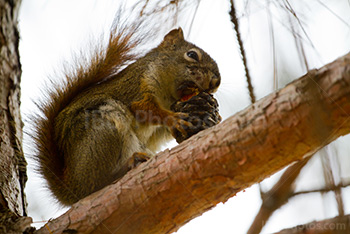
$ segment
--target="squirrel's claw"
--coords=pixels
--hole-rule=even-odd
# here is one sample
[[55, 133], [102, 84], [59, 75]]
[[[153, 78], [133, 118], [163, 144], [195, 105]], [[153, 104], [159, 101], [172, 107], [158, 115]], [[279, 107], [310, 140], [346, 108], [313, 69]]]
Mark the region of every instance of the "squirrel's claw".
[[[175, 139], [177, 139], [178, 144], [179, 143], [188, 138], [188, 133], [191, 128], [193, 128], [193, 124], [192, 123], [187, 121], [187, 120], [189, 117], [190, 116], [186, 113], [183, 113], [179, 112], [175, 114], [175, 122], [174, 120], [172, 126], [170, 126], [170, 130]], [[182, 140], [179, 142], [180, 138]]]
[[132, 158], [128, 159], [128, 166], [129, 170], [130, 170], [136, 167], [142, 163], [150, 159], [151, 158], [148, 154], [141, 152], [136, 152], [130, 157]]

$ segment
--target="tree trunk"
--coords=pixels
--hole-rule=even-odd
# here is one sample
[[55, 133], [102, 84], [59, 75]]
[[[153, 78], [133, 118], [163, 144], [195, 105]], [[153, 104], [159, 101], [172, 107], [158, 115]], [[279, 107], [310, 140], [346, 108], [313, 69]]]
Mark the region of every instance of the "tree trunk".
[[62, 216], [51, 221], [36, 233], [61, 233], [68, 230], [88, 233], [171, 233], [193, 218], [198, 216], [220, 202], [224, 202], [238, 192], [268, 177], [291, 163], [313, 154], [321, 148], [337, 138], [350, 132], [350, 54], [349, 54], [318, 70], [314, 70], [280, 90], [262, 99], [213, 128], [203, 131], [170, 150], [166, 150], [130, 172], [117, 182], [81, 200]]
[[19, 41], [19, 35], [17, 27], [17, 22], [20, 0], [0, 0], [0, 96], [0, 184], [0, 233], [23, 232], [29, 225], [32, 219], [24, 217], [18, 218], [26, 215], [26, 200], [24, 192], [24, 187], [27, 179], [26, 172], [26, 164], [22, 150], [22, 123], [20, 113], [20, 88], [21, 66], [19, 59], [18, 45]]

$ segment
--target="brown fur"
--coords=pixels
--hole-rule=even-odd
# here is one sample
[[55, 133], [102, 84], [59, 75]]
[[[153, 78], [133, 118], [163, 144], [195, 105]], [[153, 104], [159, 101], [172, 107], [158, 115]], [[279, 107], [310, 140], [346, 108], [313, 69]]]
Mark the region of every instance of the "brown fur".
[[[161, 44], [146, 55], [119, 72], [121, 68], [137, 58], [132, 52], [140, 41], [133, 39], [132, 29], [111, 32], [107, 49], [97, 52], [88, 65], [79, 65], [75, 72], [67, 75], [64, 85], [55, 87], [49, 94], [48, 101], [39, 105], [43, 116], [36, 119], [36, 134], [35, 139], [38, 153], [36, 157], [40, 166], [39, 170], [44, 176], [48, 182], [49, 188], [62, 204], [69, 205], [112, 182], [126, 173], [125, 164], [135, 152], [141, 152], [152, 155], [163, 142], [170, 139], [173, 129], [183, 132], [182, 126], [191, 124], [181, 119], [181, 113], [175, 113], [170, 110], [170, 105], [181, 98], [178, 88], [185, 82], [192, 81], [203, 90], [214, 93], [220, 83], [220, 75], [215, 62], [203, 51], [192, 44], [185, 41], [181, 29], [174, 30], [167, 34]], [[200, 53], [201, 61], [194, 62], [183, 56], [187, 51], [194, 48]], [[137, 114], [144, 113], [143, 120]]]

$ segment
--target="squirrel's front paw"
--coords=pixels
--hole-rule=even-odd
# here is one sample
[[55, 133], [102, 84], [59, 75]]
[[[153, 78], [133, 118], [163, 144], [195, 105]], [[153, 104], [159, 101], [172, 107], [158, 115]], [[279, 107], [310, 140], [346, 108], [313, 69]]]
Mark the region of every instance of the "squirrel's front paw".
[[171, 110], [177, 112], [181, 112], [189, 115], [183, 119], [191, 123], [192, 127], [186, 128], [186, 134], [180, 134], [182, 135], [177, 134], [173, 135], [177, 141], [179, 143], [202, 130], [206, 129], [213, 126], [217, 124], [221, 121], [221, 117], [218, 112], [218, 104], [215, 98], [210, 94], [203, 92], [184, 102], [180, 101], [175, 103], [171, 106]]
[[177, 141], [179, 143], [188, 138], [189, 137], [191, 137], [188, 134], [190, 129], [193, 128], [193, 124], [187, 120], [190, 118], [189, 114], [185, 113], [178, 112], [171, 118], [173, 118], [170, 125], [168, 125], [171, 132], [173, 136]]

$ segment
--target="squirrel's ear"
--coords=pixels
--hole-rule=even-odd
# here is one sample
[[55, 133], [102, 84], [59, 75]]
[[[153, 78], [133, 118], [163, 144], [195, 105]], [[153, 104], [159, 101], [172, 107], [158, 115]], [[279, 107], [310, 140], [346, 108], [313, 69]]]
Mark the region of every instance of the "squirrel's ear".
[[179, 29], [174, 29], [171, 31], [166, 35], [165, 36], [161, 45], [165, 46], [175, 44], [179, 41], [183, 41], [184, 39], [183, 31], [181, 27], [177, 28]]

